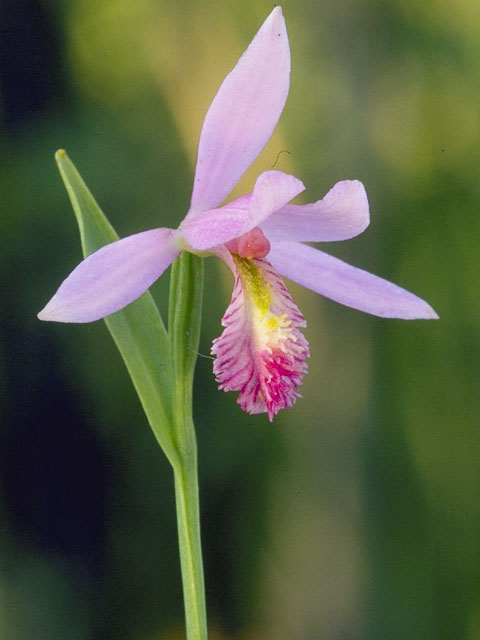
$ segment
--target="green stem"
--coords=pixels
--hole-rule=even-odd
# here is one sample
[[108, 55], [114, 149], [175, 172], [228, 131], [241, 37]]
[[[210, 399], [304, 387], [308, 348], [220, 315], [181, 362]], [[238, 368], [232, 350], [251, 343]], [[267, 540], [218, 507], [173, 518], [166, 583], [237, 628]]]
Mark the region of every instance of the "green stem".
[[196, 447], [175, 472], [175, 486], [179, 543], [183, 588], [187, 635], [188, 640], [207, 640], [207, 630], [204, 583], [200, 534], [198, 482], [196, 458]]
[[207, 631], [204, 582], [200, 532], [200, 520], [196, 438], [192, 414], [192, 390], [194, 370], [197, 357], [201, 318], [203, 279], [203, 263], [201, 259], [188, 253], [183, 253], [173, 266], [170, 287], [169, 316], [169, 327], [173, 372], [173, 436], [178, 456], [173, 463], [175, 486], [179, 543], [187, 634], [187, 640], [207, 640]]

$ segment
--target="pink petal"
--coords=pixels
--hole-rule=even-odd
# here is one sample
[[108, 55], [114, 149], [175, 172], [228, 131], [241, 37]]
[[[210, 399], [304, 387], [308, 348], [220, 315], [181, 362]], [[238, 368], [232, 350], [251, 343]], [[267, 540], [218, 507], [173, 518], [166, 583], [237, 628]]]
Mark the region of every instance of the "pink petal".
[[213, 247], [220, 245], [241, 234], [241, 231], [245, 224], [245, 221], [248, 215], [248, 211], [244, 209], [236, 209], [228, 205], [224, 207], [203, 212], [192, 218], [184, 221], [181, 226], [182, 231], [185, 239], [192, 248], [198, 251], [204, 251]]
[[279, 210], [283, 208], [286, 204], [305, 189], [304, 184], [300, 180], [293, 176], [277, 171], [270, 170], [262, 173], [257, 179], [252, 194], [249, 204], [248, 220], [245, 223], [242, 233], [246, 233], [254, 227], [259, 225]]
[[377, 316], [407, 319], [434, 319], [438, 317], [434, 310], [423, 300], [396, 285], [365, 271], [349, 265], [312, 247], [294, 242], [279, 242], [273, 244], [268, 258], [272, 265], [284, 276], [316, 292], [340, 303]]
[[287, 34], [281, 7], [276, 7], [266, 20], [234, 68], [225, 78], [206, 115], [200, 137], [193, 191], [189, 216], [214, 208], [223, 201], [268, 141], [277, 123], [284, 106], [289, 91], [290, 54]]
[[192, 218], [184, 220], [181, 226], [185, 239], [194, 250], [204, 251], [225, 243], [249, 231], [282, 207], [304, 189], [303, 183], [293, 176], [277, 171], [268, 171], [263, 173], [258, 177], [251, 195], [240, 198], [236, 201], [222, 207], [200, 213]]
[[[238, 390], [240, 394], [237, 401], [245, 412], [253, 414], [268, 412], [270, 422], [280, 409], [292, 407], [299, 395], [297, 391], [307, 370], [306, 359], [309, 355], [308, 344], [298, 328], [306, 325], [304, 318], [294, 303], [278, 275], [267, 261], [260, 259], [246, 260], [238, 257], [234, 258], [237, 272], [231, 302], [221, 322], [225, 328], [221, 336], [213, 341], [212, 352], [215, 356], [214, 371], [220, 389], [227, 391]], [[230, 260], [229, 266], [235, 268]]]
[[180, 253], [175, 240], [176, 231], [160, 228], [136, 234], [104, 246], [81, 262], [62, 284], [56, 293], [46, 306], [38, 315], [41, 320], [82, 323], [93, 321], [106, 316], [122, 308], [137, 298], [148, 289]]
[[335, 241], [349, 239], [363, 232], [369, 223], [369, 207], [366, 193], [362, 183], [355, 180], [346, 180], [337, 183], [322, 199], [314, 203], [305, 205], [287, 205], [277, 212], [262, 224], [262, 229], [270, 241]]

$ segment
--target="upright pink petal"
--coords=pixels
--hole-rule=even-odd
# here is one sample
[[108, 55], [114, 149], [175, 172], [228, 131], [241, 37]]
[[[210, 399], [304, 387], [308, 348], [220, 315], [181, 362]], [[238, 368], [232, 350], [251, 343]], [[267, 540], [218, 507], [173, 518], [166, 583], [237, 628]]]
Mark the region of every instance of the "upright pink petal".
[[318, 293], [350, 307], [375, 315], [383, 317], [407, 319], [434, 319], [438, 317], [434, 310], [422, 299], [394, 284], [367, 272], [347, 264], [310, 246], [295, 242], [278, 242], [272, 244], [268, 259], [279, 273], [296, 282]]
[[363, 232], [369, 223], [369, 207], [366, 193], [363, 184], [356, 180], [346, 180], [337, 183], [323, 198], [314, 203], [305, 205], [287, 205], [263, 222], [261, 227], [270, 241], [306, 241], [316, 242], [345, 240], [353, 237]]
[[246, 233], [270, 216], [278, 209], [282, 207], [304, 189], [303, 183], [293, 176], [277, 171], [266, 171], [259, 176], [255, 184], [253, 192], [250, 196], [245, 196], [222, 207], [208, 211], [202, 212], [191, 218], [186, 218], [180, 225], [185, 238], [192, 248], [198, 251], [205, 251]]
[[215, 356], [214, 371], [220, 389], [227, 391], [238, 390], [240, 394], [237, 401], [245, 412], [253, 414], [267, 412], [270, 420], [283, 408], [292, 407], [298, 395], [298, 389], [307, 370], [306, 359], [309, 355], [308, 343], [297, 328], [307, 326], [304, 319], [278, 275], [268, 262], [262, 259], [246, 259], [232, 255], [237, 272], [231, 302], [221, 322], [225, 328], [221, 336], [213, 342], [212, 352]]
[[136, 234], [106, 245], [83, 260], [61, 285], [56, 293], [46, 306], [38, 315], [40, 320], [80, 323], [90, 322], [106, 316], [122, 308], [137, 298], [148, 289], [180, 253], [175, 240], [176, 231], [160, 228]]
[[259, 225], [285, 206], [291, 200], [305, 189], [305, 187], [302, 181], [291, 175], [278, 171], [271, 170], [262, 173], [256, 180], [249, 204], [248, 220], [246, 221], [242, 232], [245, 233], [254, 227]]
[[223, 201], [268, 141], [277, 123], [284, 106], [289, 89], [290, 55], [287, 33], [281, 7], [276, 7], [266, 20], [234, 68], [225, 78], [206, 115], [200, 137], [194, 183], [189, 216], [214, 208]]

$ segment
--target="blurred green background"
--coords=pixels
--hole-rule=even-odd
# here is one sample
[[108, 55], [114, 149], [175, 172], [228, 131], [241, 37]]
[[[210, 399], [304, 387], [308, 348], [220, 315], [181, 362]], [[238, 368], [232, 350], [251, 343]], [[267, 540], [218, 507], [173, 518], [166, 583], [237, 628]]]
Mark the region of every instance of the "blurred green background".
[[[372, 227], [356, 239], [326, 247], [335, 255], [392, 280], [430, 301], [442, 319], [438, 322], [402, 322], [363, 315], [287, 283], [309, 323], [306, 333], [311, 345], [310, 371], [295, 410], [285, 411], [273, 422], [241, 413], [233, 395], [217, 392], [210, 359], [199, 357], [195, 388], [207, 594], [212, 640], [480, 640], [480, 308], [479, 301], [480, 179], [480, 4], [471, 0], [286, 0], [283, 4], [292, 51], [292, 90], [276, 134], [233, 195], [248, 192], [257, 174], [277, 163], [276, 168], [299, 176], [307, 186], [303, 202], [319, 199], [338, 180], [357, 177], [366, 185], [371, 207]], [[176, 226], [188, 208], [198, 135], [203, 117], [218, 86], [272, 8], [272, 2], [211, 0], [3, 0], [0, 6], [0, 289], [0, 637], [11, 639], [167, 640], [184, 638], [182, 604], [171, 472], [149, 429], [120, 358], [102, 321], [85, 326], [42, 324], [35, 315], [82, 256], [75, 220], [52, 157], [57, 148], [65, 148], [121, 236], [157, 226]], [[222, 266], [208, 260], [201, 353], [207, 355], [231, 293], [232, 279]], [[160, 308], [165, 311], [169, 277], [163, 277], [152, 289]]]

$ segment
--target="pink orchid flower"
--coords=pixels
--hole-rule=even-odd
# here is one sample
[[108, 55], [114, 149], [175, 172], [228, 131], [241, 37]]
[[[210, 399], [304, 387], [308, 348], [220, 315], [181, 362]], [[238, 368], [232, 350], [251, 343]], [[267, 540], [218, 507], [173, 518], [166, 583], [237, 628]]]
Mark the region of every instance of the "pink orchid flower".
[[42, 320], [83, 323], [102, 318], [124, 307], [144, 293], [183, 251], [220, 257], [232, 271], [235, 281], [231, 302], [222, 320], [224, 331], [213, 343], [214, 370], [220, 389], [240, 391], [238, 402], [245, 411], [253, 414], [267, 412], [270, 420], [282, 409], [293, 405], [307, 367], [308, 343], [299, 330], [306, 322], [281, 280], [281, 275], [340, 303], [378, 316], [408, 319], [438, 317], [427, 303], [403, 289], [372, 274], [351, 266], [304, 243], [345, 240], [361, 233], [369, 225], [369, 207], [364, 187], [360, 182], [347, 180], [337, 183], [322, 200], [306, 205], [287, 204], [305, 188], [300, 179], [271, 169], [259, 175], [251, 193], [223, 206], [219, 206], [267, 143], [279, 119], [289, 91], [290, 61], [289, 44], [281, 8], [277, 6], [266, 20], [234, 68], [224, 80], [207, 113], [201, 132], [190, 209], [177, 230], [158, 228], [133, 235], [107, 245], [83, 260], [63, 283], [38, 317]]

